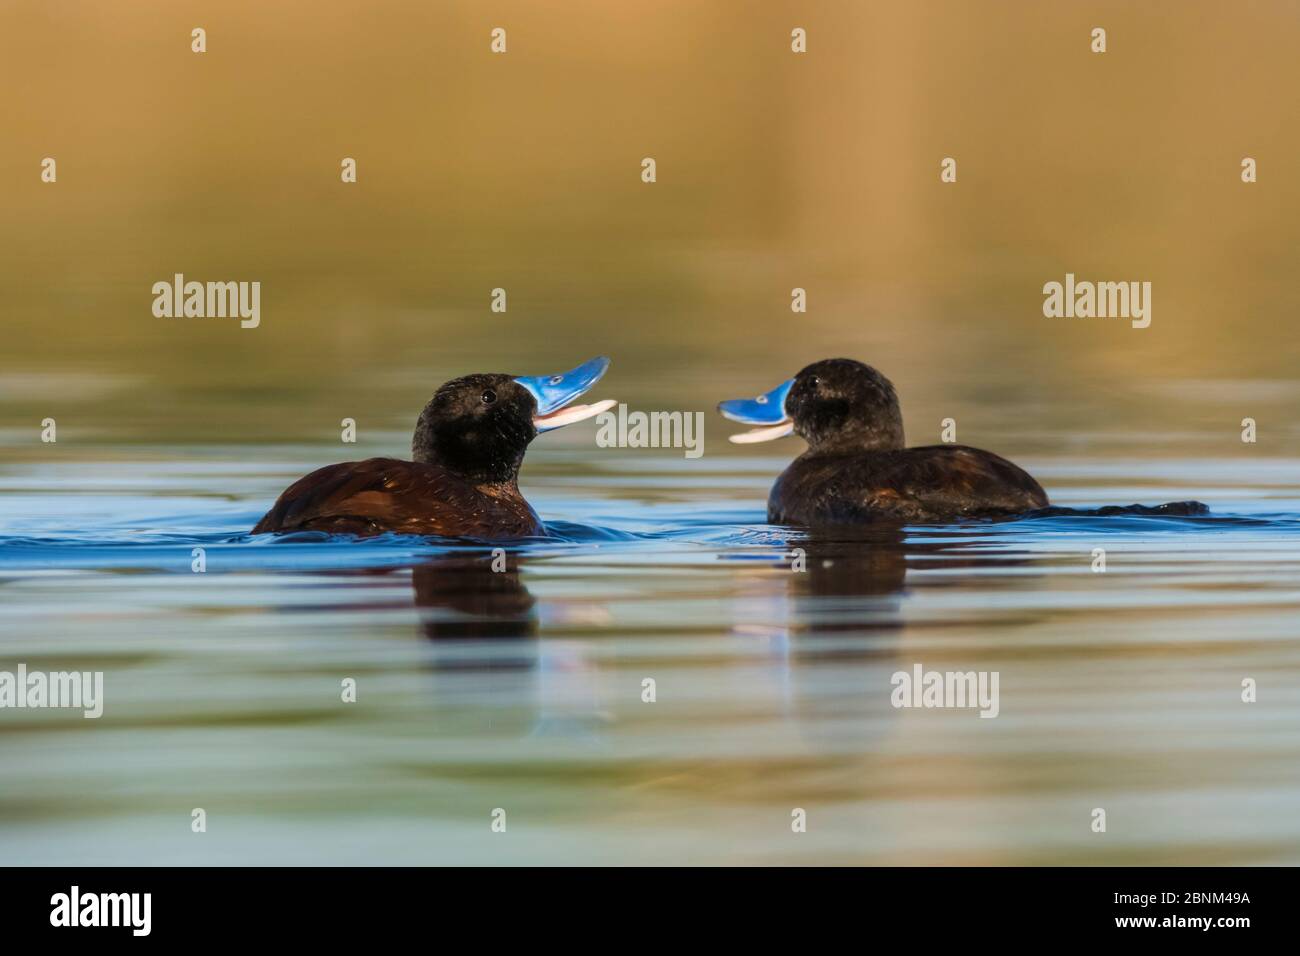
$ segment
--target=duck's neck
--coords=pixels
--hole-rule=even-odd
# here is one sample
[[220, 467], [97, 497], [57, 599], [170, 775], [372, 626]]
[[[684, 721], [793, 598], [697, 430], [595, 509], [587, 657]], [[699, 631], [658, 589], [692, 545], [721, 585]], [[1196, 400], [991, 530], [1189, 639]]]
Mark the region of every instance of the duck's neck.
[[888, 452], [901, 450], [906, 447], [902, 422], [861, 422], [851, 429], [840, 430], [830, 434], [821, 434], [809, 439], [809, 453], [817, 455], [838, 456], [860, 454], [867, 452]]
[[517, 488], [517, 477], [524, 455], [523, 451], [484, 446], [473, 434], [453, 434], [432, 429], [422, 415], [414, 434], [412, 444], [412, 459], [419, 463], [437, 465], [472, 485], [511, 489]]

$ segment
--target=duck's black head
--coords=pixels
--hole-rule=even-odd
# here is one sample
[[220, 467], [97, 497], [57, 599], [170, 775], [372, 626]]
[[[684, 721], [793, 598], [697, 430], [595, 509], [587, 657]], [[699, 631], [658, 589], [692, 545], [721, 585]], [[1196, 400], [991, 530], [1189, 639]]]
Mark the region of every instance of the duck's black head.
[[449, 381], [439, 388], [418, 417], [411, 448], [414, 461], [439, 465], [475, 483], [514, 482], [530, 441], [539, 433], [594, 416], [615, 404], [611, 400], [589, 405], [568, 404], [594, 385], [610, 364], [607, 358], [596, 358], [568, 372], [549, 376], [519, 377], [503, 374], [473, 374]]
[[806, 367], [793, 378], [756, 399], [729, 400], [719, 404], [719, 411], [726, 417], [742, 423], [766, 426], [730, 437], [733, 442], [742, 443], [765, 441], [795, 433], [807, 441], [812, 451], [831, 453], [904, 448], [904, 432], [898, 399], [892, 384], [874, 368], [852, 359], [823, 359]]

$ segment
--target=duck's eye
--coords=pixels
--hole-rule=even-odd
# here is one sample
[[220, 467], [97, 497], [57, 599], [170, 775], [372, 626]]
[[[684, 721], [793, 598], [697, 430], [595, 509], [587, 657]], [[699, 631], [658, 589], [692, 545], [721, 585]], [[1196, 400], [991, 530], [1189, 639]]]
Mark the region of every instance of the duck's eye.
[[563, 375], [555, 375], [549, 380], [549, 384], [553, 386], [558, 385], [563, 381]]
[[820, 382], [818, 376], [811, 376], [808, 381], [811, 388], [815, 389], [819, 387]]
[[496, 392], [490, 388], [484, 390], [481, 396], [482, 404], [489, 405], [495, 403], [497, 399]]

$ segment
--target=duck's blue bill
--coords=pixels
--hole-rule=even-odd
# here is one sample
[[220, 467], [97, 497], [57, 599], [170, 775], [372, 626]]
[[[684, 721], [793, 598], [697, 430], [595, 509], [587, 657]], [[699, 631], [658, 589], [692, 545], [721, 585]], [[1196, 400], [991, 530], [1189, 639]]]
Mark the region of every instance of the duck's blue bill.
[[785, 400], [794, 383], [794, 379], [790, 379], [768, 392], [753, 399], [736, 399], [720, 402], [718, 408], [721, 414], [728, 419], [745, 424], [762, 425], [773, 425], [780, 424], [788, 420], [785, 408]]
[[592, 388], [608, 369], [611, 361], [605, 357], [596, 357], [567, 372], [548, 376], [518, 377], [514, 380], [529, 391], [535, 398], [538, 407], [537, 416], [545, 416], [567, 405]]

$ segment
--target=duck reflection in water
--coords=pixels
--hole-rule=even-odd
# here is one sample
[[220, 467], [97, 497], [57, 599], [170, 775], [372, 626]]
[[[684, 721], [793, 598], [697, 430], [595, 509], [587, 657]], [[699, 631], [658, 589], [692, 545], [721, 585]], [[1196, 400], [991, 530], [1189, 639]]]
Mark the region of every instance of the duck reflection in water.
[[[896, 731], [905, 713], [891, 706], [892, 675], [927, 659], [924, 647], [904, 639], [908, 627], [937, 628], [948, 622], [930, 617], [918, 591], [984, 586], [983, 573], [991, 568], [1026, 564], [1026, 559], [1012, 555], [990, 555], [944, 536], [929, 539], [914, 527], [908, 534], [901, 524], [877, 524], [861, 529], [815, 529], [790, 539], [783, 556], [776, 606], [768, 607], [769, 620], [786, 622], [776, 638], [779, 667], [771, 676], [780, 683], [792, 729], [808, 744], [859, 754], [844, 766], [846, 786], [856, 787], [874, 771], [871, 754]], [[974, 575], [924, 573], [969, 568]], [[964, 670], [968, 663], [958, 650]]]
[[[786, 553], [792, 568], [801, 567], [804, 573], [789, 573], [786, 586], [793, 636], [808, 638], [898, 634], [906, 626], [901, 610], [910, 589], [907, 584], [908, 571], [973, 569], [977, 571], [1026, 565], [1027, 559], [1015, 555], [986, 553], [947, 538], [928, 540], [923, 532], [906, 534], [901, 523], [876, 524], [867, 529], [813, 529], [805, 537], [792, 541]], [[982, 575], [922, 576], [924, 590], [984, 586]], [[855, 654], [871, 653], [867, 647], [859, 645]], [[816, 643], [801, 648], [815, 653]], [[885, 649], [873, 643], [877, 653]]]
[[[481, 708], [485, 728], [495, 735], [561, 737], [586, 739], [599, 738], [610, 718], [602, 672], [585, 640], [565, 639], [561, 633], [569, 626], [585, 627], [609, 620], [604, 606], [551, 602], [541, 607], [523, 582], [521, 571], [527, 559], [521, 552], [495, 551], [442, 556], [412, 568], [412, 582], [422, 635], [431, 642], [435, 701]], [[541, 640], [542, 617], [561, 634]]]
[[441, 556], [412, 568], [412, 579], [415, 605], [419, 611], [421, 631], [432, 641], [485, 640], [531, 641], [538, 636], [536, 601], [520, 579], [521, 556], [498, 549], [490, 554], [470, 553]]

